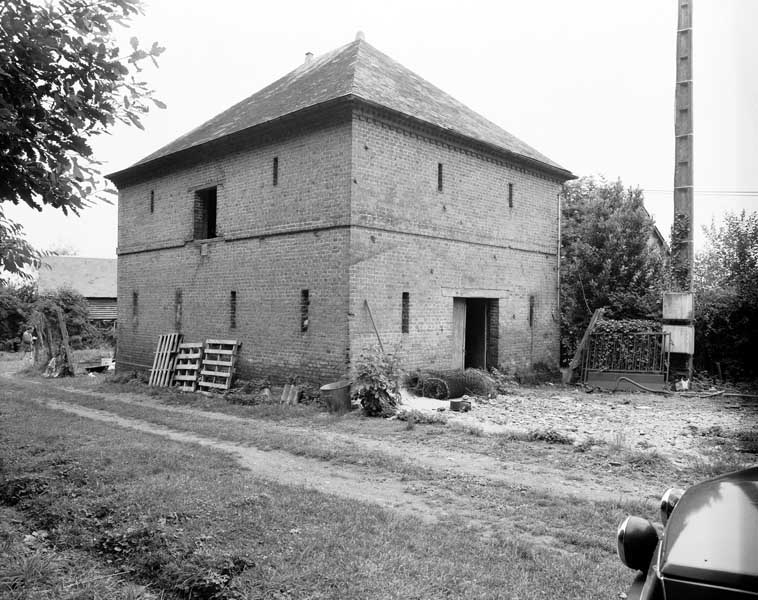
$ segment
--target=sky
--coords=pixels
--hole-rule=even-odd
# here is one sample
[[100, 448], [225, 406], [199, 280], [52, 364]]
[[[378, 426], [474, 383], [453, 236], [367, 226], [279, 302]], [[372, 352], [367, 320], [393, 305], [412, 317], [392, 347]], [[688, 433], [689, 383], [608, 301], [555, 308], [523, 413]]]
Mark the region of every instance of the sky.
[[[144, 13], [119, 35], [125, 49], [132, 34], [146, 47], [157, 41], [166, 48], [157, 69], [147, 64], [142, 74], [168, 108], [154, 110], [143, 120], [145, 131], [120, 125], [91, 143], [106, 174], [125, 168], [302, 64], [306, 51], [319, 55], [348, 43], [362, 30], [367, 42], [579, 176], [598, 175], [645, 189], [646, 206], [667, 239], [673, 216], [674, 91], [677, 0], [532, 0], [466, 1], [360, 0], [260, 2], [241, 0], [144, 0]], [[701, 249], [704, 239], [700, 229], [728, 210], [758, 211], [758, 38], [752, 30], [758, 21], [758, 0], [692, 0], [694, 17], [695, 245]], [[22, 224], [31, 243], [41, 249], [66, 249], [82, 256], [116, 257], [117, 207], [101, 203], [72, 218], [48, 208], [41, 213], [24, 207], [3, 206], [8, 216]]]

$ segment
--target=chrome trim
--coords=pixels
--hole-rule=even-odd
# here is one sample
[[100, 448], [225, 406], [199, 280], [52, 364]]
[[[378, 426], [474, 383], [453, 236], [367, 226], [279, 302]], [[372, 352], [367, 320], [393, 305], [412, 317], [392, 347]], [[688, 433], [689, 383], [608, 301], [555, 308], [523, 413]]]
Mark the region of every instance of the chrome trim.
[[629, 566], [627, 563], [624, 550], [624, 540], [626, 532], [626, 528], [629, 521], [632, 515], [626, 517], [618, 527], [616, 536], [617, 542], [617, 553], [621, 561], [625, 566]]
[[660, 517], [663, 524], [665, 526], [672, 512], [684, 493], [684, 490], [677, 488], [668, 488], [661, 498], [659, 507], [660, 509]]

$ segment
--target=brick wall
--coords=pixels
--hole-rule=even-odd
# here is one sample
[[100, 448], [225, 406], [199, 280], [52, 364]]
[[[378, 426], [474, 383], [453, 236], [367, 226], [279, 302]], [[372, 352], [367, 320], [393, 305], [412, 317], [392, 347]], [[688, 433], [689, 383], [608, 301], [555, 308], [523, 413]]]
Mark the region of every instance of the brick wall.
[[[323, 125], [307, 134], [291, 135], [280, 141], [233, 153], [219, 158], [209, 157], [206, 163], [185, 169], [171, 171], [119, 190], [119, 254], [148, 249], [182, 244], [194, 238], [194, 204], [197, 190], [217, 185], [218, 220], [217, 235], [229, 239], [346, 224], [348, 219], [350, 160], [350, 123]], [[278, 184], [274, 187], [272, 169], [274, 157], [278, 157]], [[154, 213], [149, 211], [150, 191], [154, 191]]]
[[[239, 365], [243, 376], [267, 374], [279, 379], [298, 374], [317, 382], [327, 382], [344, 374], [347, 354], [347, 229], [349, 193], [350, 124], [324, 126], [311, 133], [290, 137], [279, 143], [253, 148], [214, 160], [203, 166], [171, 172], [119, 191], [119, 256], [118, 267], [119, 321], [118, 368], [131, 368], [150, 365], [159, 334], [175, 331], [177, 290], [181, 291], [181, 329], [188, 341], [210, 338], [236, 338], [243, 342]], [[195, 191], [216, 184], [218, 191], [217, 238], [205, 242], [193, 241]], [[308, 288], [310, 298], [308, 331], [301, 331], [300, 294]], [[230, 328], [230, 291], [236, 291], [236, 328]], [[272, 157], [278, 157], [278, 183], [273, 186]], [[138, 317], [133, 320], [132, 303], [134, 291], [138, 292]], [[149, 190], [154, 190], [154, 213], [149, 213]]]
[[[357, 111], [351, 121], [322, 124], [305, 132], [287, 132], [279, 141], [233, 151], [193, 167], [167, 171], [119, 190], [119, 340], [117, 361], [120, 368], [149, 367], [159, 334], [174, 331], [178, 324], [188, 341], [234, 337], [243, 343], [239, 366], [243, 376], [268, 375], [280, 379], [298, 374], [320, 384], [344, 375], [350, 358], [377, 341], [364, 302], [369, 300], [384, 346], [398, 350], [407, 367], [450, 366], [452, 342], [452, 308], [454, 296], [497, 298], [497, 357], [487, 357], [510, 371], [540, 361], [558, 364], [557, 256], [557, 181], [375, 114]], [[217, 186], [217, 238], [203, 242], [194, 239], [196, 191], [212, 186]], [[410, 331], [402, 334], [402, 292], [410, 293]], [[301, 331], [301, 292], [309, 290], [308, 331]], [[236, 292], [236, 327], [231, 327], [230, 291]], [[536, 298], [533, 326], [529, 327], [529, 296]], [[277, 186], [273, 181], [273, 157], [278, 159]], [[442, 191], [438, 191], [438, 166], [443, 164]], [[513, 208], [508, 205], [508, 186], [513, 183]], [[138, 314], [133, 316], [133, 293], [137, 292]], [[155, 200], [150, 213], [150, 192]]]
[[[383, 344], [399, 352], [406, 367], [451, 367], [453, 296], [498, 298], [498, 364], [511, 371], [541, 361], [557, 366], [559, 346], [557, 292], [558, 182], [371, 114], [358, 113], [353, 124], [353, 151], [350, 260], [350, 345], [353, 353], [377, 341], [364, 304], [368, 298]], [[410, 333], [401, 334], [401, 293], [410, 292]], [[531, 328], [529, 324], [529, 296], [536, 298]], [[513, 184], [513, 208], [508, 206], [508, 183]], [[442, 191], [438, 191], [438, 166], [443, 165]]]

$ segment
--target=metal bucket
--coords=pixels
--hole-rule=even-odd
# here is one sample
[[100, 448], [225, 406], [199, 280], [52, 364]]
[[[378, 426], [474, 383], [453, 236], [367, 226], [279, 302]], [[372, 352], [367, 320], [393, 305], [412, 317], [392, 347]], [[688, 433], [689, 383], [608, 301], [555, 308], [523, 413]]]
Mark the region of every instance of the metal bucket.
[[327, 384], [320, 387], [321, 397], [327, 405], [329, 412], [335, 412], [342, 413], [351, 410], [350, 389], [350, 381], [339, 381], [333, 383]]

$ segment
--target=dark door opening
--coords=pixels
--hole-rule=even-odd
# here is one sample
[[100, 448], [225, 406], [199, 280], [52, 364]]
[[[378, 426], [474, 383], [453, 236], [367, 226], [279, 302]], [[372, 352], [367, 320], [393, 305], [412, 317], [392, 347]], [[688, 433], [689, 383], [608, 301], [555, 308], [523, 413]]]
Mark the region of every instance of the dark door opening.
[[487, 346], [488, 300], [477, 298], [467, 298], [466, 303], [465, 351], [464, 368], [468, 368], [487, 369]]
[[452, 367], [457, 369], [468, 368], [476, 368], [485, 370], [498, 365], [499, 321], [499, 300], [495, 298], [472, 298], [454, 297], [453, 305]]

